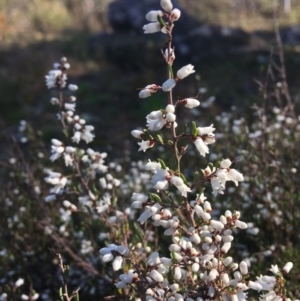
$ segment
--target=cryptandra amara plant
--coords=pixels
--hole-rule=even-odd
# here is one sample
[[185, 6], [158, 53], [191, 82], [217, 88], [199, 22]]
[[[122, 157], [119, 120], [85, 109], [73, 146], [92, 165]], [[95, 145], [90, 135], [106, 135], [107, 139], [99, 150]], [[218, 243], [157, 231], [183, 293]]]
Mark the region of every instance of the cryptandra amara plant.
[[[102, 219], [108, 225], [124, 223], [130, 219], [130, 225], [135, 225], [134, 230], [126, 232], [124, 238], [108, 232], [102, 237], [115, 240], [99, 250], [103, 263], [112, 261], [113, 272], [107, 267], [107, 277], [112, 277], [115, 271], [124, 270], [115, 286], [125, 299], [132, 299], [146, 301], [180, 301], [207, 300], [242, 301], [247, 299], [250, 291], [254, 291], [253, 295], [261, 300], [272, 301], [290, 300], [287, 296], [284, 277], [291, 269], [293, 265], [290, 261], [282, 268], [272, 264], [269, 275], [261, 275], [250, 281], [248, 268], [251, 262], [246, 259], [237, 264], [232, 257], [226, 255], [232, 246], [234, 228], [247, 229], [247, 224], [240, 220], [240, 212], [227, 210], [217, 220], [211, 205], [201, 188], [206, 184], [211, 185], [213, 195], [224, 194], [226, 181], [233, 181], [236, 185], [244, 179], [243, 175], [231, 167], [233, 162], [229, 159], [223, 159], [215, 164], [209, 164], [202, 172], [202, 178], [196, 172], [193, 181], [188, 181], [183, 173], [182, 158], [187, 152], [188, 143], [192, 142], [202, 157], [209, 153], [209, 145], [215, 142], [214, 126], [198, 127], [194, 121], [179, 134], [176, 119], [176, 107], [182, 106], [190, 110], [201, 104], [196, 98], [187, 98], [175, 101], [173, 95], [173, 88], [189, 75], [195, 72], [193, 65], [189, 64], [173, 73], [173, 63], [175, 59], [175, 49], [172, 44], [172, 33], [175, 23], [180, 17], [180, 10], [173, 7], [171, 0], [160, 0], [162, 10], [150, 11], [145, 17], [150, 23], [143, 27], [145, 34], [161, 32], [167, 36], [166, 49], [161, 52], [167, 66], [168, 78], [162, 85], [151, 84], [140, 90], [139, 97], [146, 98], [157, 92], [167, 93], [167, 107], [152, 112], [146, 116], [147, 130], [132, 130], [132, 135], [139, 140], [139, 152], [156, 146], [160, 146], [171, 152], [177, 162], [172, 166], [160, 159], [146, 163], [145, 168], [152, 176], [148, 181], [157, 193], [133, 193], [131, 208], [126, 208], [125, 212], [118, 211], [112, 216], [111, 210], [114, 206], [111, 201], [112, 194], [106, 195], [100, 200], [100, 191], [91, 188], [99, 173], [107, 173], [107, 167], [104, 163], [105, 153], [98, 153], [91, 149], [84, 150], [73, 146], [69, 146], [56, 139], [52, 139], [52, 162], [63, 156], [66, 165], [73, 168], [74, 174], [67, 176], [48, 170], [47, 182], [53, 185], [46, 200], [51, 201], [59, 195], [68, 195], [73, 189], [72, 178], [79, 178], [81, 190], [76, 190], [81, 208], [88, 207], [92, 208], [94, 217]], [[47, 88], [59, 88], [59, 97], [50, 101], [60, 108], [59, 115], [66, 138], [71, 137], [72, 143], [78, 143], [82, 140], [89, 143], [94, 139], [93, 127], [85, 124], [85, 120], [74, 114], [76, 101], [74, 96], [64, 97], [63, 91], [66, 87], [71, 91], [76, 91], [78, 86], [66, 84], [66, 71], [70, 66], [64, 57], [46, 77]], [[170, 237], [169, 254], [160, 254], [158, 247], [163, 236]], [[106, 180], [109, 179], [111, 188], [119, 187], [120, 181], [107, 174], [105, 178], [100, 178], [100, 186], [107, 188]], [[70, 212], [78, 210], [76, 206], [65, 199], [64, 205]], [[158, 131], [164, 129], [167, 133], [168, 139], [164, 139]], [[68, 297], [67, 287], [63, 293], [65, 300], [71, 300], [74, 296]], [[142, 213], [135, 219], [136, 209], [142, 209]], [[163, 228], [164, 232], [160, 236], [158, 228]], [[165, 245], [168, 238], [163, 241]]]

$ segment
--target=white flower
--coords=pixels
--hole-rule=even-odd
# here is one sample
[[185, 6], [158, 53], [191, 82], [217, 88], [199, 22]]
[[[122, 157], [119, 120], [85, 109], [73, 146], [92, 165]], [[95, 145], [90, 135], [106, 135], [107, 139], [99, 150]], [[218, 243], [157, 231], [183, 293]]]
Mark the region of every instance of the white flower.
[[145, 170], [149, 170], [154, 172], [160, 169], [161, 169], [161, 164], [158, 162], [151, 162], [149, 159], [149, 161], [145, 166]]
[[64, 188], [67, 182], [67, 178], [62, 176], [60, 173], [56, 173], [54, 172], [48, 171], [48, 177], [44, 178], [44, 180], [48, 183], [52, 185], [54, 185], [53, 191], [55, 194], [59, 193], [60, 190]]
[[168, 186], [168, 181], [167, 179], [170, 175], [168, 171], [163, 169], [159, 169], [161, 170], [157, 170], [155, 174], [153, 175], [152, 180], [151, 180], [154, 185], [153, 184], [153, 188], [157, 189], [158, 190], [164, 190], [168, 189], [169, 185]]
[[260, 291], [261, 289], [262, 291], [262, 287], [261, 284], [257, 283], [258, 282], [249, 281], [247, 285], [248, 285], [248, 287], [254, 290]]
[[169, 12], [173, 9], [173, 5], [171, 1], [172, 0], [161, 0], [160, 3], [161, 7], [166, 11]]
[[158, 19], [157, 20], [158, 16], [163, 16], [163, 12], [160, 10], [158, 10], [156, 11], [153, 10], [149, 12], [146, 15], [146, 19], [151, 22], [156, 22]]
[[159, 22], [152, 22], [154, 23], [150, 23], [143, 26], [143, 29], [145, 34], [149, 34], [161, 31], [161, 27]]
[[148, 89], [144, 89], [139, 92], [139, 97], [142, 98], [146, 98], [150, 96], [151, 96], [151, 91]]
[[167, 113], [174, 113], [175, 111], [175, 106], [170, 104], [168, 105], [167, 105], [165, 109]]
[[78, 90], [78, 86], [73, 84], [69, 84], [68, 87], [68, 88], [70, 91], [74, 91]]
[[75, 143], [79, 143], [80, 141], [81, 133], [79, 131], [75, 131], [74, 136], [73, 134], [72, 141]]
[[157, 213], [161, 208], [162, 207], [158, 204], [154, 204], [156, 205], [150, 206], [152, 207], [146, 206], [146, 210], [142, 213], [138, 220], [138, 223], [139, 221], [141, 225], [142, 224], [148, 219]]
[[158, 111], [154, 111], [150, 113], [150, 114], [146, 116], [147, 123], [147, 127], [152, 131], [157, 131], [161, 129], [166, 123], [166, 121], [163, 117], [163, 115], [161, 111], [160, 110]]
[[85, 126], [82, 133], [81, 134], [81, 139], [84, 140], [87, 144], [94, 140], [95, 135], [91, 133], [94, 129], [94, 127], [90, 125], [85, 125]]
[[172, 113], [167, 113], [166, 116], [166, 120], [171, 123], [175, 122], [176, 118], [176, 115]]
[[169, 79], [165, 81], [162, 86], [162, 90], [166, 92], [168, 92], [172, 90], [175, 86], [176, 85], [176, 81], [173, 79]]
[[271, 265], [270, 271], [275, 275], [277, 275], [279, 273], [279, 269], [277, 265]]
[[165, 51], [165, 56], [167, 61], [169, 62], [173, 62], [175, 59], [175, 53], [173, 49], [171, 48], [169, 49], [168, 47]]
[[76, 103], [65, 103], [64, 106], [67, 111], [75, 111], [76, 105]]
[[184, 184], [183, 180], [179, 177], [177, 176], [173, 176], [170, 181], [173, 185], [177, 187], [177, 189], [181, 192], [182, 196], [187, 197], [187, 192], [191, 192], [191, 190], [188, 186]]
[[241, 261], [239, 266], [240, 270], [243, 275], [247, 275], [248, 273], [248, 267], [246, 262], [245, 261]]
[[131, 132], [132, 136], [138, 139], [141, 139], [143, 134], [144, 134], [143, 131], [138, 130], [134, 130], [132, 131]]
[[116, 257], [113, 262], [112, 265], [113, 265], [113, 269], [114, 271], [118, 271], [121, 267], [122, 266], [123, 258], [122, 256], [116, 256]]
[[194, 66], [190, 64], [188, 65], [187, 65], [183, 67], [177, 71], [177, 76], [179, 79], [183, 79], [189, 75], [195, 72], [194, 67]]
[[238, 182], [243, 181], [244, 181], [244, 179], [243, 175], [234, 169], [230, 169], [228, 173], [228, 176], [229, 180], [233, 181], [234, 182], [236, 186], [238, 186]]
[[194, 141], [193, 142], [195, 145], [200, 154], [205, 157], [205, 155], [209, 153], [209, 149], [207, 145], [206, 145], [202, 139], [203, 138], [198, 138]]
[[224, 159], [226, 160], [222, 160], [220, 163], [220, 168], [222, 168], [226, 169], [230, 167], [232, 163], [230, 159]]
[[19, 278], [15, 283], [16, 288], [17, 287], [20, 287], [21, 286], [25, 283], [23, 278]]
[[190, 109], [194, 108], [200, 105], [200, 103], [197, 99], [191, 98], [187, 98], [185, 99], [184, 99], [182, 103], [183, 103], [184, 106]]
[[246, 229], [248, 226], [246, 223], [239, 220], [236, 220], [235, 222], [235, 226], [241, 229]]
[[161, 263], [160, 259], [159, 254], [158, 252], [153, 252], [150, 256], [147, 262], [147, 264], [151, 266], [155, 266]]
[[178, 280], [181, 279], [182, 275], [181, 268], [178, 266], [176, 266], [174, 270], [174, 279]]
[[62, 71], [60, 70], [53, 70], [49, 71], [48, 75], [45, 76], [46, 80], [46, 84], [48, 88], [48, 89], [53, 88], [55, 88], [57, 86], [58, 80], [59, 77], [62, 76]]
[[53, 145], [51, 147], [51, 151], [52, 155], [51, 155], [50, 159], [52, 162], [58, 159], [62, 154], [65, 150], [65, 146], [64, 148], [63, 143], [56, 139], [52, 139], [51, 141]]
[[216, 269], [212, 269], [209, 274], [208, 279], [210, 281], [214, 281], [219, 275], [218, 271]]
[[210, 223], [210, 226], [214, 228], [216, 230], [222, 230], [224, 227], [223, 223], [219, 222], [221, 221], [210, 220], [209, 225]]
[[207, 127], [199, 127], [197, 128], [198, 132], [198, 135], [202, 136], [203, 135], [213, 135], [214, 137], [214, 133], [212, 133], [216, 130], [215, 129], [213, 126], [213, 124]]
[[288, 264], [287, 262], [283, 268], [283, 272], [284, 271], [287, 273], [289, 273], [293, 266], [293, 263], [292, 262], [288, 262]]
[[181, 11], [178, 9], [173, 9], [171, 13], [171, 18], [172, 16], [173, 21], [177, 21], [180, 17], [181, 15]]
[[140, 151], [144, 151], [144, 152], [148, 149], [153, 147], [154, 146], [154, 142], [149, 140], [150, 141], [146, 140], [148, 141], [141, 140], [143, 141], [139, 142], [138, 141], [138, 145], [141, 147], [137, 150]]
[[149, 275], [154, 281], [158, 282], [162, 282], [164, 279], [162, 275], [157, 271], [156, 270], [152, 270]]

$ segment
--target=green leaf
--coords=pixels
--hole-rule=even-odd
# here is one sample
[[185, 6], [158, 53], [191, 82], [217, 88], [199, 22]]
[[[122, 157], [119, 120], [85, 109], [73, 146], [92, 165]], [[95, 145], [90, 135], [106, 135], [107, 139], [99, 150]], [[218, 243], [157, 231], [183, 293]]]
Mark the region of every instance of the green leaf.
[[66, 138], [69, 138], [69, 133], [67, 129], [63, 129], [63, 132]]
[[173, 145], [173, 141], [169, 140], [168, 139], [168, 144], [171, 145]]
[[137, 235], [137, 236], [140, 242], [141, 241], [142, 241], [144, 235], [143, 234], [138, 224], [137, 223], [133, 223], [134, 230], [135, 230], [134, 234]]
[[163, 145], [164, 145], [164, 142], [161, 135], [158, 134], [156, 135], [159, 142]]
[[196, 183], [199, 179], [199, 173], [197, 170], [194, 174], [193, 184], [194, 183]]
[[163, 160], [159, 158], [157, 160], [161, 165], [162, 169], [166, 169], [167, 168]]
[[219, 168], [220, 166], [221, 161], [217, 161], [215, 164], [216, 168]]
[[198, 133], [198, 131], [196, 123], [195, 123], [193, 120], [191, 124], [192, 130], [192, 135], [195, 139], [197, 137]]
[[63, 292], [62, 286], [61, 288], [60, 286], [59, 292], [59, 296], [61, 301], [64, 301]]
[[143, 131], [145, 136], [145, 140], [153, 140], [153, 138], [150, 134], [148, 130], [144, 129], [144, 131]]
[[77, 292], [74, 297], [74, 300], [76, 301], [80, 301], [79, 298], [79, 294]]
[[171, 65], [169, 63], [168, 65], [168, 70], [171, 75], [171, 78], [174, 78], [173, 70]]
[[214, 164], [213, 166], [213, 162], [212, 164], [210, 161], [208, 165], [211, 170], [213, 170]]
[[153, 193], [149, 193], [149, 196], [151, 200], [157, 203], [161, 203], [162, 201], [160, 197], [159, 196], [159, 195]]
[[180, 178], [185, 182], [183, 183], [187, 184], [187, 181], [185, 177], [181, 172], [180, 174]]
[[162, 27], [166, 26], [166, 24], [164, 20], [162, 19], [162, 15], [161, 17], [158, 13], [157, 18], [158, 21]]

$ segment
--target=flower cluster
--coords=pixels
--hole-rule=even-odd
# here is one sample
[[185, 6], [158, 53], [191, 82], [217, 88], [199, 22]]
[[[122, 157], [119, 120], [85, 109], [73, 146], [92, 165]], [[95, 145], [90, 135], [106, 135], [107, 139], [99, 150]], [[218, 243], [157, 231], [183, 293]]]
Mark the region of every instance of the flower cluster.
[[[166, 108], [151, 112], [146, 117], [146, 129], [131, 131], [134, 138], [143, 140], [137, 143], [143, 151], [158, 146], [171, 150], [175, 163], [166, 164], [162, 159], [147, 163], [144, 168], [153, 175], [147, 180], [156, 193], [146, 193], [134, 192], [132, 196], [132, 212], [134, 217], [136, 211], [142, 211], [136, 220], [147, 233], [154, 227], [163, 229], [160, 233], [171, 238], [172, 242], [169, 246], [169, 254], [163, 258], [152, 245], [142, 248], [140, 243], [128, 243], [125, 247], [112, 244], [100, 250], [103, 262], [114, 260], [113, 269], [118, 271], [123, 263], [124, 273], [120, 275], [116, 287], [124, 290], [136, 298], [149, 301], [167, 300], [172, 301], [230, 300], [241, 301], [247, 300], [249, 289], [260, 295], [260, 300], [273, 301], [287, 300], [284, 289], [284, 277], [292, 267], [291, 261], [281, 270], [274, 265], [271, 270], [274, 276], [262, 275], [253, 280], [249, 280], [250, 259], [246, 259], [236, 263], [233, 258], [226, 255], [231, 249], [236, 229], [248, 229], [248, 224], [240, 220], [240, 212], [227, 210], [218, 218], [202, 189], [195, 199], [193, 192], [206, 183], [210, 183], [213, 195], [224, 194], [226, 187], [226, 182], [231, 181], [237, 185], [244, 180], [244, 175], [231, 167], [233, 162], [229, 159], [223, 159], [215, 164], [210, 163], [202, 172], [202, 178], [197, 174], [190, 183], [182, 171], [181, 160], [187, 149], [186, 141], [192, 142], [202, 157], [209, 153], [209, 145], [216, 142], [215, 126], [199, 127], [194, 121], [179, 134], [180, 127], [177, 123], [176, 108], [180, 104], [191, 110], [201, 104], [196, 98], [186, 98], [173, 102], [173, 90], [178, 82], [195, 72], [193, 65], [189, 64], [178, 70], [175, 77], [172, 68], [176, 53], [172, 45], [172, 33], [174, 22], [180, 17], [180, 12], [174, 8], [170, 0], [161, 0], [160, 4], [164, 11], [150, 11], [145, 18], [152, 23], [144, 26], [145, 33], [163, 32], [168, 36], [167, 49], [162, 53], [168, 69], [169, 77], [161, 86], [154, 84], [148, 85], [139, 92], [139, 98], [147, 98], [160, 90], [169, 94]], [[167, 133], [163, 135], [157, 132], [165, 128]], [[134, 229], [141, 229], [137, 225]]]

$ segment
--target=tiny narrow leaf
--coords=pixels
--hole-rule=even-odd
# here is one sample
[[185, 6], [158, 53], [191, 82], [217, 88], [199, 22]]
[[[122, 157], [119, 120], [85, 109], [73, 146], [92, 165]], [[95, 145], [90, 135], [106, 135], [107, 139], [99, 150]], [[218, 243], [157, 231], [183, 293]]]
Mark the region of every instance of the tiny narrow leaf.
[[192, 135], [195, 139], [197, 137], [198, 133], [198, 131], [196, 123], [195, 123], [193, 120], [191, 124], [192, 128]]
[[159, 158], [157, 160], [161, 165], [162, 169], [166, 169], [167, 168], [163, 160]]

